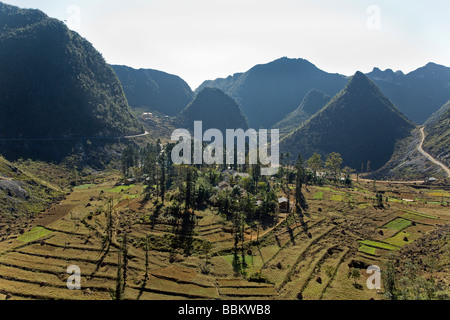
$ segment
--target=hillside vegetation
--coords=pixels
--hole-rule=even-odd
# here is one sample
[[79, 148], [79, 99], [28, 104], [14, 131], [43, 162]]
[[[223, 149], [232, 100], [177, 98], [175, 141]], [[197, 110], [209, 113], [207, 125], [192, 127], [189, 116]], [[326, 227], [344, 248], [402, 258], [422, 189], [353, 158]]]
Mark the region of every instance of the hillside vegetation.
[[0, 87], [0, 139], [48, 139], [74, 137], [113, 136], [142, 133], [143, 129], [136, 118], [132, 115], [120, 84], [112, 69], [108, 66], [100, 53], [86, 40], [67, 28], [64, 23], [48, 17], [39, 10], [20, 9], [16, 7], [0, 3]]
[[380, 180], [403, 181], [409, 181], [426, 180], [431, 177], [438, 178], [440, 181], [446, 177], [445, 173], [440, 168], [430, 161], [422, 154], [418, 151], [417, 147], [421, 141], [421, 135], [419, 129], [412, 131], [410, 136], [400, 140], [396, 144], [392, 156], [387, 163], [377, 170], [366, 175], [365, 178]]
[[61, 197], [63, 193], [59, 187], [42, 180], [30, 173], [21, 169], [12, 163], [0, 156], [0, 237], [7, 236], [11, 233], [19, 232], [14, 228], [21, 224], [26, 225], [30, 218], [46, 209], [47, 206], [56, 199]]
[[450, 166], [450, 99], [446, 104], [439, 109], [425, 124], [425, 128], [426, 136], [423, 147], [429, 153], [436, 158], [442, 162], [448, 167]]

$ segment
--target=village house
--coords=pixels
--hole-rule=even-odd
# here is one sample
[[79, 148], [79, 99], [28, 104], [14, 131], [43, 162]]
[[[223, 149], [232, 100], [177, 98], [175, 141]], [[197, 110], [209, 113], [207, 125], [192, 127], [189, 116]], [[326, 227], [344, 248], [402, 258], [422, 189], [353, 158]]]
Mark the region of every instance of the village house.
[[144, 121], [149, 120], [153, 118], [153, 114], [151, 113], [143, 113], [142, 116], [141, 116]]
[[278, 201], [279, 209], [281, 213], [286, 213], [290, 212], [290, 208], [291, 209], [287, 198], [283, 197], [282, 197], [278, 199]]

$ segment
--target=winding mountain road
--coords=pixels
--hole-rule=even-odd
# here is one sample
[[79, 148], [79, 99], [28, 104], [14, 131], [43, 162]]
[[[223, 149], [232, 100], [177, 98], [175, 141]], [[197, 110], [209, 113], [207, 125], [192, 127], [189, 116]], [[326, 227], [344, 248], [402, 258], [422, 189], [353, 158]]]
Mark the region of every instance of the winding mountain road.
[[134, 135], [130, 136], [126, 136], [123, 138], [134, 138], [141, 137], [149, 135], [149, 133], [150, 132], [146, 131], [142, 134]]
[[101, 137], [103, 136], [93, 137], [71, 137], [49, 138], [9, 138], [5, 139], [1, 138], [0, 141], [10, 141], [8, 142], [15, 141], [51, 141], [72, 140], [96, 140], [113, 139], [117, 139], [124, 138], [129, 139], [141, 137], [149, 135], [148, 131], [143, 132], [145, 133], [135, 135], [125, 136], [109, 136]]
[[425, 151], [423, 149], [423, 143], [425, 139], [424, 127], [421, 127], [420, 131], [422, 136], [422, 137], [421, 141], [417, 147], [417, 150], [422, 154], [429, 160], [439, 166], [446, 172], [448, 177], [450, 177], [450, 169], [444, 164], [433, 157]]

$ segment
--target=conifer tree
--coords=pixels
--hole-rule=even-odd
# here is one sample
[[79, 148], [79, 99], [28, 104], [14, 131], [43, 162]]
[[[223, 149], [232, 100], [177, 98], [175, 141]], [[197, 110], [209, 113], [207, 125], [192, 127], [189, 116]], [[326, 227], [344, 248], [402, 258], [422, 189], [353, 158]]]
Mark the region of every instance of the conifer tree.
[[296, 211], [298, 214], [302, 213], [302, 210], [306, 210], [308, 207], [306, 200], [302, 192], [303, 182], [304, 184], [305, 178], [305, 171], [304, 167], [303, 158], [301, 154], [299, 154], [295, 165], [296, 175], [295, 199], [296, 207]]

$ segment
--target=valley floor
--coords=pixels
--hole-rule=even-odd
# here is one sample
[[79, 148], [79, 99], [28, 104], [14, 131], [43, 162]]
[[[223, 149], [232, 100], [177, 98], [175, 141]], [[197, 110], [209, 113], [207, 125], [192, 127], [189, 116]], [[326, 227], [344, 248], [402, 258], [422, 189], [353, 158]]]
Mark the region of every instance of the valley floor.
[[[300, 299], [383, 299], [379, 291], [367, 289], [367, 266], [376, 265], [383, 269], [391, 253], [407, 254], [416, 250], [415, 245], [431, 234], [449, 226], [450, 216], [449, 204], [450, 196], [449, 190], [437, 190], [430, 187], [381, 183], [376, 185], [377, 191], [384, 193], [384, 208], [375, 208], [373, 183], [361, 181], [350, 188], [334, 186], [308, 186], [305, 192], [310, 208], [303, 216], [281, 214], [277, 223], [264, 229], [245, 227], [245, 249], [233, 255], [234, 240], [227, 221], [212, 209], [196, 211], [193, 229], [189, 229], [179, 220], [169, 221], [150, 213], [157, 211], [152, 200], [143, 201], [143, 185], [116, 186], [117, 176], [100, 182], [78, 186], [61, 201], [35, 219], [32, 227], [22, 234], [11, 236], [0, 241], [0, 299], [114, 299], [117, 275], [120, 234], [126, 230], [129, 238], [128, 265], [124, 299]], [[81, 290], [68, 290], [66, 283], [69, 276], [67, 269], [71, 264], [81, 268]], [[110, 246], [105, 242], [107, 219], [106, 209], [111, 198], [113, 202], [115, 231]], [[449, 288], [448, 261], [438, 267], [431, 275]], [[360, 278], [353, 280], [348, 277], [349, 272], [356, 268], [360, 271]], [[144, 243], [149, 238], [148, 263]], [[448, 250], [436, 259], [448, 256]], [[265, 279], [265, 282], [256, 282], [251, 279]], [[206, 242], [213, 244], [206, 250]], [[420, 264], [419, 258], [412, 256]]]

